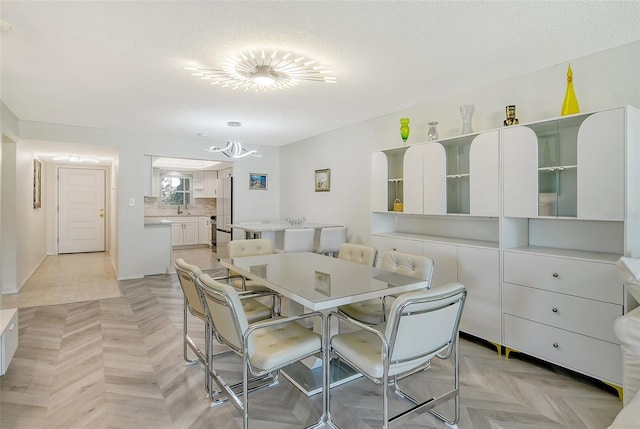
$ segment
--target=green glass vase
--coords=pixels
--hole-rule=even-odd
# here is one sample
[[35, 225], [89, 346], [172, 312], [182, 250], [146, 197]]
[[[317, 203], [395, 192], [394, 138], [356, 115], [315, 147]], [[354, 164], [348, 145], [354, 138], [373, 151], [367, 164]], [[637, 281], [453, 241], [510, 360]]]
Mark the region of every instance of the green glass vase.
[[405, 142], [406, 142], [409, 136], [410, 131], [409, 122], [410, 122], [409, 118], [401, 118], [400, 121], [401, 125], [400, 130], [401, 137], [404, 143]]

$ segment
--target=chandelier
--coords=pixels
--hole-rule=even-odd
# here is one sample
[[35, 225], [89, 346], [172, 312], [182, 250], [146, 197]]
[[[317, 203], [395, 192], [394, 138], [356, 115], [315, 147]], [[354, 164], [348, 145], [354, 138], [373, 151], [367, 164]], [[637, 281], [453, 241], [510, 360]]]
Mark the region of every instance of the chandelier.
[[213, 85], [219, 85], [233, 89], [256, 90], [272, 90], [288, 88], [298, 85], [301, 81], [316, 81], [330, 83], [336, 83], [336, 78], [328, 75], [331, 71], [325, 70], [324, 66], [316, 65], [315, 60], [307, 60], [302, 56], [297, 57], [291, 53], [280, 54], [275, 50], [269, 55], [263, 50], [255, 55], [251, 50], [247, 54], [243, 53], [226, 61], [220, 69], [201, 67], [185, 67], [192, 75], [208, 81]]
[[242, 158], [251, 155], [257, 157], [261, 157], [261, 155], [258, 155], [256, 150], [251, 150], [249, 151], [243, 147], [239, 142], [235, 141], [227, 141], [226, 146], [221, 148], [222, 147], [213, 146], [203, 150], [210, 152], [219, 152], [230, 158]]

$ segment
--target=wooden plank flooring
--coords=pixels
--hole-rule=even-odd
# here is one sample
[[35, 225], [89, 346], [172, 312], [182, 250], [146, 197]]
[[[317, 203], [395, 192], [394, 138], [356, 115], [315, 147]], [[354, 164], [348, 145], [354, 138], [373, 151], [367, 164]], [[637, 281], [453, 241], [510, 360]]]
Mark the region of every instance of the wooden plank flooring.
[[[240, 413], [229, 403], [210, 408], [203, 387], [203, 373], [201, 365], [186, 366], [182, 358], [182, 294], [175, 275], [161, 275], [119, 282], [119, 297], [19, 308], [19, 347], [6, 375], [0, 378], [0, 427], [4, 429], [100, 428], [204, 428], [229, 429], [241, 427]], [[621, 408], [621, 403], [613, 391], [592, 380], [521, 357], [506, 359], [481, 342], [463, 338], [461, 342], [461, 396], [462, 410], [459, 428], [489, 429], [578, 428], [605, 429]], [[250, 394], [250, 426], [257, 428], [297, 428], [312, 423], [320, 416], [321, 397], [305, 397], [281, 376], [279, 385]], [[380, 388], [362, 378], [332, 390], [332, 413], [343, 428], [376, 428], [381, 424]], [[435, 360], [432, 369], [405, 379], [406, 389], [420, 397], [440, 388], [449, 373], [449, 365]], [[413, 415], [396, 423], [393, 428], [442, 428], [447, 427], [427, 413]], [[217, 359], [217, 367], [228, 382], [241, 380], [238, 357], [228, 354]], [[215, 268], [215, 255], [194, 251], [192, 261], [197, 261], [205, 268]], [[403, 401], [391, 395], [393, 412], [408, 408]], [[203, 325], [196, 318], [190, 322], [194, 329]], [[195, 339], [203, 345], [202, 332]], [[188, 261], [188, 251], [181, 251]]]

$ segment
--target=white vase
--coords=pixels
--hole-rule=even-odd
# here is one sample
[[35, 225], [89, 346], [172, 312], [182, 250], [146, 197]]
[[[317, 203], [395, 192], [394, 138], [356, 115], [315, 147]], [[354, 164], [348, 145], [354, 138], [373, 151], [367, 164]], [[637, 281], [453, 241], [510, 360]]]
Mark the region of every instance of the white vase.
[[461, 134], [468, 134], [473, 132], [472, 123], [472, 117], [474, 110], [474, 105], [464, 105], [460, 107], [460, 111], [462, 118], [463, 122]]

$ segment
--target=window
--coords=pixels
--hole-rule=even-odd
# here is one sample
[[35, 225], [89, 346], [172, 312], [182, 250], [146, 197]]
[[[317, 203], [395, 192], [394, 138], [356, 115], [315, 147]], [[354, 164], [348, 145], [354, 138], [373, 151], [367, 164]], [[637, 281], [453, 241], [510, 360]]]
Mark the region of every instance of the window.
[[191, 177], [186, 176], [168, 175], [161, 175], [161, 185], [160, 206], [188, 206], [191, 202], [191, 195], [192, 191], [191, 186]]

